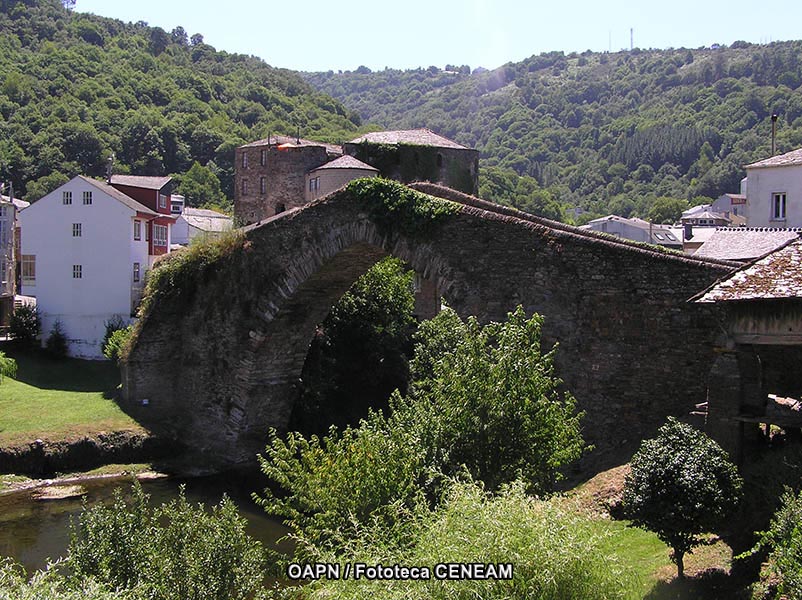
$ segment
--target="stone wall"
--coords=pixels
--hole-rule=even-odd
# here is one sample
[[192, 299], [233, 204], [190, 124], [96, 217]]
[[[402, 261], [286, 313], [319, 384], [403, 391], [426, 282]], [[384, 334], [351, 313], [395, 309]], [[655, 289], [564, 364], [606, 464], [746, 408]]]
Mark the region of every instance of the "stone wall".
[[127, 410], [149, 418], [158, 433], [178, 437], [214, 463], [250, 462], [266, 441], [267, 427], [285, 428], [297, 393], [300, 374], [314, 329], [352, 282], [385, 254], [398, 256], [434, 285], [461, 316], [476, 315], [481, 321], [500, 320], [517, 305], [545, 315], [544, 344], [558, 343], [557, 370], [585, 412], [584, 435], [597, 448], [590, 456], [601, 462], [607, 453], [630, 449], [660, 426], [667, 415], [683, 415], [704, 399], [717, 331], [715, 308], [689, 304], [687, 299], [730, 271], [729, 265], [647, 250], [625, 242], [613, 241], [564, 225], [547, 226], [547, 222], [473, 199], [423, 239], [379, 231], [366, 209], [345, 190], [249, 229], [243, 247], [198, 277], [194, 290], [154, 308], [142, 322], [138, 341], [122, 371]]

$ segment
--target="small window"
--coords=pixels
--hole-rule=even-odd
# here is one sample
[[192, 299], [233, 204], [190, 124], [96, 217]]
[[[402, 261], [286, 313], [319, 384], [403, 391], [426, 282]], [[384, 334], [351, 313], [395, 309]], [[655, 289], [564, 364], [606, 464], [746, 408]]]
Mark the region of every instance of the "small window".
[[149, 241], [149, 236], [150, 236], [149, 232], [149, 228], [147, 224], [145, 224], [144, 231], [144, 241]]
[[261, 167], [266, 165], [267, 151], [263, 148], [260, 152], [260, 163]]
[[70, 191], [63, 191], [62, 196], [62, 201], [63, 205], [71, 205], [72, 203], [72, 192]]
[[34, 285], [36, 280], [36, 255], [22, 255], [21, 260], [21, 279], [23, 284], [28, 285]]
[[134, 262], [133, 265], [133, 282], [135, 283], [140, 282], [140, 263], [138, 262]]
[[247, 168], [248, 166], [248, 155], [245, 151], [242, 154], [242, 160], [241, 165], [242, 163], [242, 168]]
[[248, 181], [246, 180], [242, 180], [241, 185], [241, 191], [242, 195], [247, 195], [248, 193]]
[[772, 220], [785, 220], [786, 216], [786, 193], [772, 193]]
[[264, 177], [260, 177], [260, 193], [262, 194], [266, 194], [266, 189], [267, 187], [266, 182], [266, 178]]
[[82, 235], [82, 224], [80, 223], [73, 223], [72, 226], [72, 236], [75, 237], [81, 237]]
[[73, 265], [73, 278], [76, 279], [82, 279], [82, 265]]
[[133, 231], [133, 236], [134, 240], [139, 241], [141, 240], [141, 221], [138, 220], [134, 220]]
[[167, 207], [167, 196], [163, 194], [159, 194], [159, 208], [164, 209], [168, 208]]
[[92, 191], [84, 191], [83, 194], [83, 204], [86, 205], [91, 205], [93, 199], [92, 195]]

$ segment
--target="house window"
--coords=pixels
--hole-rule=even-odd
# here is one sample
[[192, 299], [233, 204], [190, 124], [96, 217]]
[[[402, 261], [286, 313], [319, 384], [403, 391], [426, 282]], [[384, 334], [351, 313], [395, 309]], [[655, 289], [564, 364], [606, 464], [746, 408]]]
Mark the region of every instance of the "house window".
[[262, 194], [266, 194], [266, 187], [267, 189], [266, 182], [266, 178], [264, 177], [260, 177], [260, 193]]
[[76, 279], [81, 279], [82, 277], [82, 265], [73, 265], [73, 278]]
[[149, 229], [147, 225], [147, 223], [144, 228], [144, 239], [146, 242], [149, 241]]
[[7, 274], [7, 263], [5, 259], [1, 259], [0, 262], [0, 283], [5, 285], [8, 281]]
[[140, 282], [140, 263], [138, 262], [134, 262], [133, 265], [133, 282], [135, 283]]
[[786, 216], [786, 193], [772, 193], [772, 220], [785, 220]]
[[72, 203], [72, 192], [70, 191], [63, 191], [62, 196], [62, 201], [63, 205], [71, 205]]
[[248, 181], [246, 180], [242, 180], [241, 185], [241, 191], [242, 195], [247, 195], [248, 193]]
[[243, 152], [242, 155], [242, 168], [247, 168], [248, 166], [248, 157], [247, 153]]
[[313, 177], [315, 178], [310, 178], [309, 183], [309, 190], [310, 192], [317, 191], [320, 189], [320, 177]]
[[83, 204], [86, 205], [91, 205], [92, 203], [92, 191], [84, 191], [83, 194]]
[[137, 220], [134, 220], [134, 225], [133, 234], [134, 240], [139, 241], [141, 240], [141, 221]]
[[80, 223], [73, 223], [72, 226], [72, 236], [75, 237], [81, 237], [82, 235], [82, 224]]
[[154, 224], [153, 229], [153, 240], [154, 246], [167, 246], [167, 226], [163, 225]]
[[267, 151], [263, 149], [260, 152], [260, 165], [265, 167], [266, 163]]
[[23, 284], [28, 285], [34, 285], [36, 280], [36, 255], [22, 255], [21, 260], [21, 279]]
[[167, 196], [163, 194], [159, 194], [159, 208], [164, 209], [168, 208], [167, 207]]

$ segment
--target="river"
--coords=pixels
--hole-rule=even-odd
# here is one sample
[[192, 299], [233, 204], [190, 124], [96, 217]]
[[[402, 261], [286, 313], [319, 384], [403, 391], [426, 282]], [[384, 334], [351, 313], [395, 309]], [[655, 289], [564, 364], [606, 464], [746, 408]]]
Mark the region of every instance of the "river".
[[[0, 495], [0, 557], [11, 556], [24, 565], [29, 572], [44, 568], [50, 560], [65, 555], [69, 539], [69, 517], [78, 515], [82, 509], [82, 499], [38, 501], [32, 499], [31, 490]], [[238, 505], [241, 514], [247, 521], [247, 532], [264, 545], [286, 552], [292, 551], [289, 542], [277, 542], [287, 531], [282, 525], [266, 517], [262, 509], [253, 502], [250, 496], [251, 491], [261, 492], [259, 478], [236, 473], [210, 477], [186, 479], [164, 479], [143, 482], [142, 487], [151, 498], [151, 502], [157, 505], [177, 498], [180, 485], [185, 484], [187, 499], [193, 504], [202, 503], [208, 506], [216, 505], [225, 493]], [[130, 490], [130, 479], [98, 479], [82, 482], [86, 492], [86, 500], [89, 505], [112, 502], [114, 490], [121, 486], [126, 490]]]

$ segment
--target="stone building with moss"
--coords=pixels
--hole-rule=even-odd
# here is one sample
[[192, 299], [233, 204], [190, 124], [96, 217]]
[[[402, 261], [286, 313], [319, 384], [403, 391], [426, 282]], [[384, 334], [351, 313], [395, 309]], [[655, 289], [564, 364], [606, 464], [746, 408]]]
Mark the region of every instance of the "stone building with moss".
[[345, 153], [377, 168], [384, 177], [407, 183], [415, 181], [424, 181], [439, 184], [475, 196], [478, 191], [478, 151], [463, 146], [428, 129], [415, 129], [413, 130], [385, 131], [369, 133], [344, 144], [343, 148]]
[[340, 146], [293, 137], [273, 136], [238, 147], [235, 151], [235, 191], [234, 206], [235, 216], [243, 223], [255, 223], [328, 194], [356, 178], [379, 175], [406, 183], [420, 181], [442, 184], [455, 190], [474, 195], [478, 192], [478, 151], [464, 147], [427, 129], [369, 133]]

